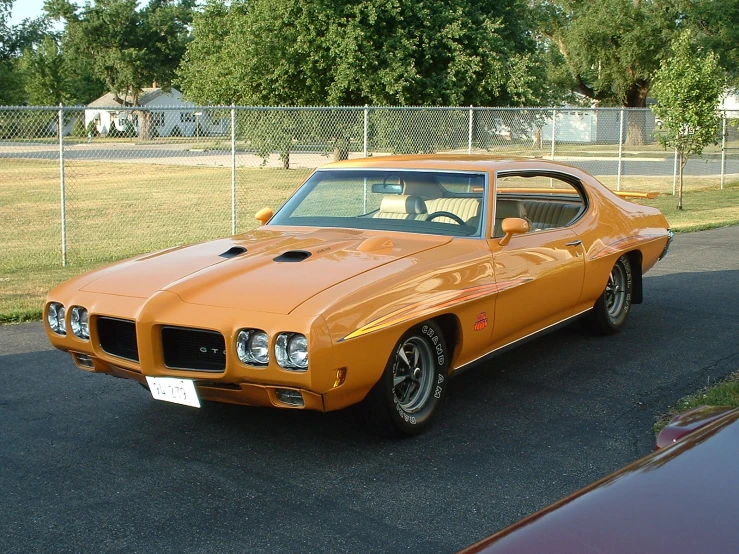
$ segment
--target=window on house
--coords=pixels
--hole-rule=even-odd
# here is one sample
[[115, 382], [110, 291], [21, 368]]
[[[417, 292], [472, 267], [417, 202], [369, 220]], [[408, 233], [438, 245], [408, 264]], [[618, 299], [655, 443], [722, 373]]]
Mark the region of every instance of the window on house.
[[163, 112], [151, 112], [151, 125], [157, 127], [163, 127], [165, 123], [165, 118]]
[[184, 112], [180, 112], [180, 122], [183, 123], [194, 123], [195, 121], [195, 115], [191, 113]]

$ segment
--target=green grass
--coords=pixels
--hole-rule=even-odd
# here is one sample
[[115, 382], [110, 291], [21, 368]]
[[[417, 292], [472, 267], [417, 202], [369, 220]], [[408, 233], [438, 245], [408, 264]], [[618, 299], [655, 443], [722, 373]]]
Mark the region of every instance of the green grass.
[[726, 183], [723, 190], [719, 190], [716, 186], [704, 187], [694, 187], [684, 192], [683, 199], [683, 210], [677, 210], [677, 196], [663, 194], [656, 199], [640, 201], [643, 203], [659, 208], [665, 215], [669, 222], [672, 229], [677, 232], [690, 232], [739, 224], [739, 182]]
[[[68, 161], [66, 166], [68, 266], [62, 267], [59, 169], [58, 162], [4, 159], [0, 168], [0, 225], [0, 323], [38, 318], [45, 294], [55, 285], [73, 276], [112, 261], [178, 244], [185, 244], [231, 235], [231, 168], [213, 167]], [[237, 169], [237, 230], [241, 232], [257, 226], [254, 213], [265, 206], [277, 208], [308, 174], [310, 170]]]
[[[0, 317], [0, 323], [16, 322], [39, 318], [45, 294], [58, 283], [83, 272], [116, 260], [178, 244], [186, 244], [229, 235], [231, 231], [231, 167], [215, 167], [74, 161], [66, 161], [66, 191], [68, 266], [61, 266], [61, 232], [59, 165], [54, 161], [4, 158], [0, 163]], [[663, 195], [646, 203], [661, 208], [676, 231], [690, 231], [739, 223], [739, 182], [728, 183], [721, 192], [715, 179], [687, 178], [683, 212], [676, 211], [676, 198], [663, 193], [671, 189], [672, 178], [646, 178], [630, 177], [621, 184], [624, 190], [660, 190]], [[237, 172], [237, 231], [242, 232], [256, 226], [253, 214], [265, 205], [276, 208], [309, 173], [307, 169], [294, 170], [239, 168]], [[615, 188], [615, 178], [607, 177], [602, 181]]]
[[657, 417], [656, 422], [654, 426], [655, 434], [658, 434], [669, 422], [671, 418], [678, 414], [700, 406], [739, 407], [739, 370], [725, 379], [712, 385], [709, 383], [702, 389], [681, 399], [664, 414]]

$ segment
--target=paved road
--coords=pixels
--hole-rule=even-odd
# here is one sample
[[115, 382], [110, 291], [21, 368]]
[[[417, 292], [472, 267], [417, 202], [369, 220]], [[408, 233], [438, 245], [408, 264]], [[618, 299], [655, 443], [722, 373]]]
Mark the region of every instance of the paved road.
[[354, 552], [451, 553], [652, 450], [652, 416], [686, 393], [739, 368], [739, 227], [678, 236], [670, 253], [645, 279], [646, 303], [635, 307], [622, 334], [608, 338], [589, 337], [574, 326], [540, 339], [452, 380], [439, 424], [420, 437], [403, 441], [379, 440], [357, 429], [349, 413], [320, 414], [214, 406], [198, 410], [153, 401], [136, 383], [77, 371], [66, 355], [49, 349], [39, 324], [0, 328], [0, 533], [3, 552]]
[[[64, 154], [65, 160], [111, 162], [116, 163], [146, 163], [182, 165], [231, 166], [230, 149], [215, 151], [188, 150], [189, 145], [165, 145], [157, 147], [130, 145], [83, 145], [67, 146]], [[664, 157], [629, 159], [625, 157], [622, 164], [622, 176], [672, 176], [675, 170], [673, 157], [666, 153]], [[616, 156], [595, 157], [586, 159], [568, 157], [565, 153], [555, 159], [578, 167], [594, 175], [618, 175], [618, 161]], [[17, 143], [5, 143], [0, 151], [0, 158], [18, 158], [58, 160], [58, 151], [54, 145], [31, 147]], [[721, 160], [717, 157], [689, 159], [684, 174], [691, 176], [721, 175]], [[291, 167], [315, 167], [326, 164], [328, 159], [323, 153], [295, 152], [291, 154]], [[262, 163], [262, 158], [253, 153], [237, 152], [237, 166], [259, 167]], [[727, 158], [725, 164], [725, 174], [739, 174], [739, 159], [733, 151]], [[273, 156], [275, 165], [279, 160]]]

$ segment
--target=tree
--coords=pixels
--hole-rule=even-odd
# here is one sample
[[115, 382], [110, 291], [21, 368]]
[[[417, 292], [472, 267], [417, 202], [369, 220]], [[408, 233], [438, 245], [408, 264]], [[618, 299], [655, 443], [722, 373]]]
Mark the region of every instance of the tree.
[[734, 85], [739, 85], [739, 39], [739, 3], [735, 0], [680, 0], [682, 24], [690, 28], [693, 32], [695, 42], [703, 46], [706, 51], [714, 52], [717, 56], [719, 64], [726, 72]]
[[27, 19], [15, 26], [11, 26], [8, 22], [14, 0], [0, 0], [0, 104], [12, 104], [19, 105], [25, 103], [26, 98], [24, 88], [24, 73], [18, 70], [18, 62], [23, 50], [41, 41], [46, 31], [46, 23], [43, 18]]
[[70, 55], [88, 61], [94, 76], [103, 81], [118, 103], [125, 106], [136, 106], [142, 89], [155, 81], [166, 88], [170, 86], [176, 69], [186, 49], [195, 0], [150, 0], [146, 6], [139, 8], [137, 0], [96, 0], [80, 9], [68, 0], [47, 0], [44, 7], [50, 17], [66, 22], [64, 44]]
[[[669, 54], [671, 41], [684, 29], [692, 29], [694, 42], [717, 54], [720, 65], [739, 83], [739, 50], [735, 47], [739, 39], [739, 3], [733, 0], [532, 0], [549, 65], [549, 85], [554, 88], [565, 86], [597, 102], [640, 108], [645, 107], [655, 73], [661, 61]], [[637, 112], [629, 115], [627, 144], [640, 144], [647, 140], [645, 118]]]
[[288, 105], [328, 104], [333, 105], [477, 105], [490, 104], [519, 105], [539, 102], [545, 93], [536, 45], [529, 28], [529, 10], [524, 0], [503, 0], [493, 3], [480, 0], [360, 0], [352, 3], [308, 0], [209, 0], [193, 22], [193, 39], [178, 74], [185, 94], [197, 102]]
[[719, 99], [725, 85], [723, 74], [718, 65], [718, 56], [712, 52], [705, 54], [701, 48], [697, 48], [691, 43], [692, 33], [688, 30], [680, 34], [672, 43], [672, 56], [663, 60], [655, 76], [659, 104], [652, 108], [656, 116], [661, 119], [663, 126], [658, 139], [663, 146], [673, 148], [677, 151], [679, 159], [679, 184], [678, 209], [683, 210], [683, 170], [690, 156], [695, 154], [701, 155], [704, 147], [717, 141], [720, 120], [718, 112]]
[[[550, 45], [558, 50], [560, 64], [567, 68], [572, 89], [594, 100], [608, 104], [620, 104], [626, 107], [645, 108], [653, 74], [659, 66], [678, 22], [679, 9], [672, 0], [599, 0], [595, 2], [588, 0], [539, 0], [540, 28]], [[629, 118], [627, 144], [642, 144], [646, 138], [644, 119], [633, 115]]]
[[67, 101], [67, 94], [65, 82], [64, 62], [59, 45], [52, 35], [47, 35], [41, 43], [36, 48], [30, 47], [25, 50], [19, 62], [19, 67], [25, 74], [25, 89], [27, 96], [27, 100], [30, 104], [52, 106]]
[[[177, 75], [187, 98], [199, 103], [290, 106], [323, 105], [428, 105], [491, 104], [517, 105], [544, 102], [546, 90], [536, 45], [527, 25], [528, 8], [524, 0], [503, 0], [493, 3], [476, 0], [361, 0], [352, 3], [309, 0], [209, 0], [193, 22], [193, 39]], [[277, 151], [288, 168], [290, 146], [313, 133], [316, 141], [333, 140], [339, 157], [347, 155], [349, 146], [363, 127], [351, 118], [310, 116], [298, 127], [282, 119], [295, 117], [294, 113], [270, 116], [282, 123], [244, 127], [244, 133], [253, 132], [249, 140], [261, 152]], [[254, 115], [258, 119], [268, 119], [266, 115]]]

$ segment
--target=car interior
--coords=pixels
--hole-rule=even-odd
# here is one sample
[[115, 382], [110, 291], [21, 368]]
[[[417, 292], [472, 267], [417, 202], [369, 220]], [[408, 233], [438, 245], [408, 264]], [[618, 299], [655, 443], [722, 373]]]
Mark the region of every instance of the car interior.
[[[503, 237], [502, 223], [505, 218], [521, 218], [529, 222], [532, 232], [568, 226], [578, 219], [585, 209], [585, 200], [580, 190], [568, 182], [550, 176], [538, 174], [499, 176], [493, 237]], [[374, 191], [389, 190], [399, 193], [385, 194], [382, 198], [379, 209], [372, 214], [374, 218], [397, 219], [463, 224], [475, 228], [479, 225], [482, 197], [457, 196], [458, 192], [448, 190], [440, 183], [427, 180], [415, 182], [406, 178], [393, 185], [386, 182], [374, 186]], [[391, 185], [398, 189], [387, 189]]]

